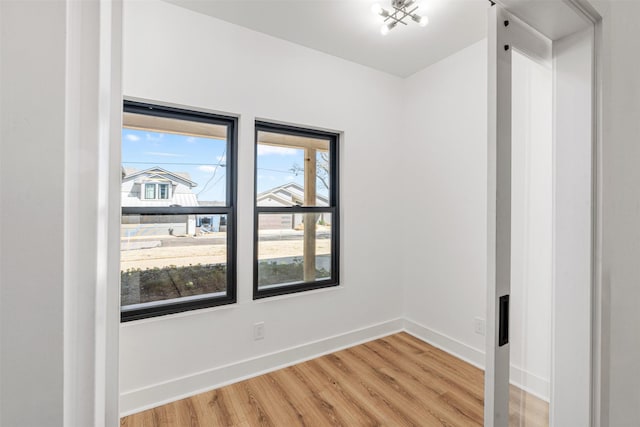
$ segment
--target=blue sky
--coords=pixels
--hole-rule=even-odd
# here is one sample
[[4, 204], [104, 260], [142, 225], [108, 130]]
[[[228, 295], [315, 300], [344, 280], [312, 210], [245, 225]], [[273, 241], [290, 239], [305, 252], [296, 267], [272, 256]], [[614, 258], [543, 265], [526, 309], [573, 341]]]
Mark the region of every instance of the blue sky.
[[294, 165], [303, 166], [304, 152], [303, 150], [282, 147], [263, 145], [257, 145], [257, 192], [259, 193], [274, 187], [291, 182], [297, 182], [303, 186], [304, 178], [302, 174], [296, 174], [291, 170]]
[[[225, 197], [226, 168], [220, 165], [226, 165], [226, 143], [222, 140], [164, 133], [160, 133], [124, 128], [122, 132], [122, 162], [124, 167], [142, 170], [157, 166], [173, 172], [188, 172], [192, 180], [198, 184], [193, 190], [200, 201], [223, 201]], [[291, 170], [294, 164], [303, 166], [303, 151], [281, 147], [259, 145], [258, 150], [257, 163], [258, 193], [289, 182], [304, 183], [302, 174], [295, 175]], [[319, 184], [318, 191], [325, 193]], [[240, 162], [239, 169], [244, 168]]]

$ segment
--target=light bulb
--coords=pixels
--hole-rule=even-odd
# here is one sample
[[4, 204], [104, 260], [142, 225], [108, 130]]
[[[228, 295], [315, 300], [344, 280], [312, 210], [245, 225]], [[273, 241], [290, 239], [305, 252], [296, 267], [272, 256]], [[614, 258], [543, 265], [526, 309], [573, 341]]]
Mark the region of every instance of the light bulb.
[[389, 27], [385, 24], [381, 27], [380, 32], [383, 36], [388, 34], [389, 30]]
[[427, 16], [426, 15], [422, 16], [416, 15], [418, 14], [413, 14], [411, 17], [412, 19], [422, 27], [425, 27], [428, 23], [429, 21]]
[[389, 12], [380, 6], [380, 4], [374, 4], [373, 6], [372, 4], [371, 10], [373, 13], [379, 16], [385, 17], [385, 18], [389, 16]]

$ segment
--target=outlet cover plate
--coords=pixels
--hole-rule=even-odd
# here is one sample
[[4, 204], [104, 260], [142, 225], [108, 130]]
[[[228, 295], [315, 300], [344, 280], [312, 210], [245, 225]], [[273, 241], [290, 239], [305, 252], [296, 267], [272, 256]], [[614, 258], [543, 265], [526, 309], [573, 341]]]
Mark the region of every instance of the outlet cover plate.
[[260, 340], [264, 339], [265, 335], [265, 326], [264, 322], [258, 322], [254, 324], [253, 335], [254, 340]]

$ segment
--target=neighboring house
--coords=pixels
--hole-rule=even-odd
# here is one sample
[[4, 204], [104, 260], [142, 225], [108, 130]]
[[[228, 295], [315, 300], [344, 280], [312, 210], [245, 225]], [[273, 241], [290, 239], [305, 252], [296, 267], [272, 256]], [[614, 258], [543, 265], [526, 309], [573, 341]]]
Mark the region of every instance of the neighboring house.
[[[282, 207], [286, 207], [298, 205], [304, 205], [304, 187], [294, 182], [288, 183], [262, 192], [257, 195], [257, 206]], [[261, 230], [267, 229], [294, 229], [300, 227], [303, 222], [303, 214], [273, 214], [269, 215], [261, 215], [259, 227]], [[318, 194], [316, 197], [316, 206], [329, 206], [329, 201], [326, 196]], [[324, 224], [331, 224], [331, 215], [327, 213], [318, 214], [317, 221]]]
[[[198, 184], [190, 180], [189, 174], [169, 171], [157, 166], [142, 170], [122, 168], [121, 201], [122, 207], [159, 207], [180, 206], [184, 207], [199, 206], [197, 198], [192, 190]], [[122, 237], [132, 237], [170, 235], [192, 235], [196, 233], [196, 215], [125, 215], [122, 220]]]
[[138, 207], [199, 206], [197, 196], [191, 191], [198, 184], [190, 180], [189, 174], [169, 171], [159, 167], [155, 166], [149, 169], [141, 170], [122, 168], [121, 207]]

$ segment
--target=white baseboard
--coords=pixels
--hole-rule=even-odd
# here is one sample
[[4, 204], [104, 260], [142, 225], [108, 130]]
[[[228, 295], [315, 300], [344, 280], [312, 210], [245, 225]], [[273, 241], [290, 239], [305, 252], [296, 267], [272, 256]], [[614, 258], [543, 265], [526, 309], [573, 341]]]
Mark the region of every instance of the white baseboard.
[[[404, 318], [404, 328], [406, 332], [444, 351], [481, 369], [484, 370], [485, 359], [485, 355], [484, 351], [472, 347], [444, 334], [440, 333], [409, 319]], [[550, 384], [549, 380], [515, 366], [511, 366], [510, 378], [512, 383], [527, 392], [548, 402], [550, 398]]]
[[[229, 364], [175, 379], [122, 393], [120, 397], [121, 416], [132, 414], [263, 374], [398, 332], [403, 331], [483, 370], [485, 357], [484, 352], [409, 319], [398, 318], [384, 322], [294, 347]], [[549, 381], [545, 379], [516, 367], [511, 367], [512, 383], [543, 400], [549, 401]]]
[[402, 317], [384, 322], [294, 347], [244, 360], [238, 362], [141, 388], [121, 393], [120, 398], [120, 404], [121, 416], [132, 414], [240, 381], [270, 372], [308, 360], [346, 348], [402, 331], [405, 326]]
[[510, 373], [511, 383], [530, 394], [535, 396], [547, 402], [550, 402], [550, 381], [530, 372], [515, 366], [511, 366]]

